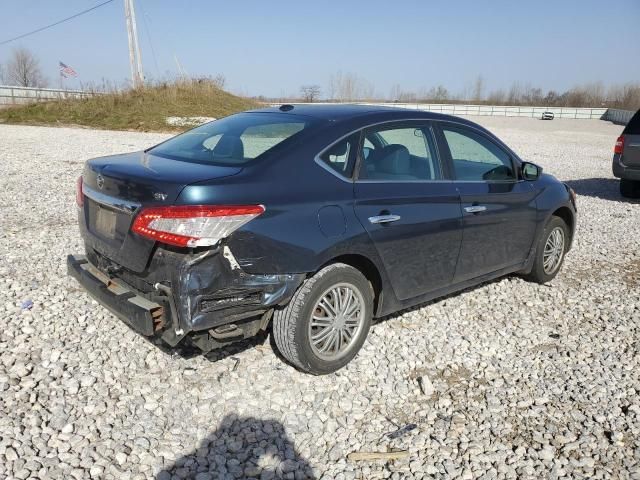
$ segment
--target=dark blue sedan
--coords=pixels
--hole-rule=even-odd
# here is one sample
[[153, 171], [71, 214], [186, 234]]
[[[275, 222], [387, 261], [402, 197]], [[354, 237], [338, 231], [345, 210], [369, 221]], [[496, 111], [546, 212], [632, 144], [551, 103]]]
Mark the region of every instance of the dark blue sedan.
[[86, 254], [68, 256], [68, 270], [90, 293], [142, 335], [160, 338], [171, 346], [188, 341], [205, 352], [270, 329], [281, 354], [295, 366], [310, 373], [325, 374], [341, 368], [355, 356], [365, 340], [373, 319], [508, 274], [517, 273], [540, 284], [555, 278], [572, 243], [577, 219], [574, 191], [533, 164], [524, 161], [490, 132], [468, 120], [433, 113], [367, 106], [284, 106], [231, 115], [181, 134], [146, 151], [88, 160], [77, 188], [80, 229], [85, 242]]

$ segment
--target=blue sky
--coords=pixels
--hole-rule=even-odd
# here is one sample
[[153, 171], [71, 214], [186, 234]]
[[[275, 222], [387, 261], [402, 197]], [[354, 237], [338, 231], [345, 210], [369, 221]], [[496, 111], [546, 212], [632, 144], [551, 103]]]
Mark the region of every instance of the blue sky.
[[[176, 73], [175, 56], [190, 75], [225, 74], [230, 90], [249, 95], [280, 96], [298, 92], [300, 85], [318, 83], [326, 90], [331, 75], [337, 71], [351, 72], [374, 83], [376, 92], [386, 97], [395, 83], [410, 91], [442, 84], [455, 93], [471, 85], [476, 77], [482, 74], [488, 89], [507, 88], [515, 81], [561, 91], [575, 85], [599, 81], [607, 85], [640, 80], [640, 43], [636, 34], [640, 20], [640, 0], [471, 1], [379, 0], [328, 0], [321, 2], [278, 0], [264, 1], [252, 0], [135, 0], [145, 76], [157, 78]], [[121, 82], [130, 77], [123, 0], [116, 1], [71, 21], [0, 48], [0, 62], [5, 62], [14, 46], [25, 46], [36, 53], [51, 84], [58, 85], [57, 61], [61, 60], [76, 69], [83, 82], [107, 80]], [[1, 41], [64, 18], [101, 2], [96, 0], [4, 0], [2, 7]], [[76, 81], [68, 81], [68, 87], [78, 86]]]

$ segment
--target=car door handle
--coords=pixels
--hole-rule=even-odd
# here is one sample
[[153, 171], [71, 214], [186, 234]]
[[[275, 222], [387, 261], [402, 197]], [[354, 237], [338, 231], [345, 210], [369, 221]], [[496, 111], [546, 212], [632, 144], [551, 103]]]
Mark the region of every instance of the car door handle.
[[374, 216], [368, 218], [369, 222], [373, 224], [382, 224], [394, 222], [399, 220], [402, 218], [398, 215], [395, 215], [390, 214], [386, 215], [382, 215]]
[[474, 205], [472, 206], [464, 207], [464, 210], [469, 213], [477, 213], [482, 212], [487, 210], [487, 206], [478, 205]]

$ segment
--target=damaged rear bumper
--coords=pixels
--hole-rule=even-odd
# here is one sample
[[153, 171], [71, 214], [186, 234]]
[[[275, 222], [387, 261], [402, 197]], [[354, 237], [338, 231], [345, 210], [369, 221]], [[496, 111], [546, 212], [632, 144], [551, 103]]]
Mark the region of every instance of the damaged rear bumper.
[[130, 272], [88, 247], [86, 256], [68, 255], [67, 262], [69, 274], [75, 278], [101, 303], [138, 332], [146, 336], [157, 336], [173, 347], [189, 334], [201, 336], [211, 333], [216, 340], [216, 332], [222, 332], [221, 339], [234, 338], [234, 331], [243, 339], [258, 332], [254, 325], [264, 326], [265, 313], [277, 306], [286, 304], [305, 278], [305, 274], [254, 275], [243, 271], [227, 247], [199, 252], [184, 252], [168, 248], [159, 247], [153, 256], [147, 269], [142, 273]]
[[116, 279], [112, 279], [101, 272], [87, 260], [85, 256], [77, 255], [67, 255], [67, 267], [69, 275], [73, 277], [100, 303], [121, 319], [136, 331], [145, 336], [152, 336], [154, 332], [154, 324], [158, 325], [164, 315], [164, 307], [160, 304], [151, 301], [135, 292], [129, 287]]

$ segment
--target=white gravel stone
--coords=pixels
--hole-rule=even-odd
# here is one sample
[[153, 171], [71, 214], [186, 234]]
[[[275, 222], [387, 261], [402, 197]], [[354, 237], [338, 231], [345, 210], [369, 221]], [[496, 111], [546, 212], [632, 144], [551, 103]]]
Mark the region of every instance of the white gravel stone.
[[[168, 135], [0, 125], [0, 478], [295, 478], [557, 478], [640, 478], [640, 371], [638, 345], [640, 334], [640, 203], [622, 199], [611, 173], [611, 149], [622, 128], [600, 121], [558, 119], [550, 122], [519, 118], [475, 117], [526, 159], [538, 163], [578, 191], [579, 223], [575, 245], [557, 279], [543, 287], [512, 276], [397, 314], [375, 324], [358, 358], [337, 374], [321, 377], [303, 375], [281, 361], [267, 342], [251, 341], [202, 358], [168, 354], [141, 338], [94, 301], [66, 273], [65, 254], [82, 251], [74, 200], [75, 181], [86, 158], [146, 148]], [[391, 462], [349, 462], [346, 457], [353, 451], [383, 452], [409, 450], [408, 460]], [[410, 424], [417, 425], [394, 439], [388, 435]], [[34, 303], [30, 310], [20, 308], [27, 299]], [[416, 382], [420, 377], [427, 395]]]

